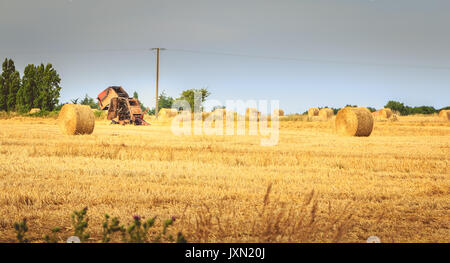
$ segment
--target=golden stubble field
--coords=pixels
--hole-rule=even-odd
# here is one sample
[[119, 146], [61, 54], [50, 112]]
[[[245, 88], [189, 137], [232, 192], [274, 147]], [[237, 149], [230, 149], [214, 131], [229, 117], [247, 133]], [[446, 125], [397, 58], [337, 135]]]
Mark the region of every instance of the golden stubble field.
[[61, 241], [72, 234], [70, 213], [88, 206], [90, 241], [97, 242], [101, 240], [101, 223], [105, 213], [119, 217], [122, 222], [130, 223], [134, 214], [147, 218], [158, 216], [161, 220], [174, 215], [177, 219], [171, 232], [182, 231], [190, 242], [364, 242], [369, 236], [376, 235], [384, 242], [450, 242], [450, 123], [440, 121], [434, 116], [400, 117], [399, 122], [377, 121], [371, 136], [366, 138], [336, 136], [333, 132], [333, 122], [280, 121], [280, 138], [278, 146], [268, 147], [260, 146], [260, 138], [255, 136], [173, 136], [169, 126], [156, 123], [149, 127], [113, 126], [103, 121], [98, 121], [93, 135], [73, 136], [61, 135], [53, 119], [17, 117], [0, 121], [0, 242], [12, 242], [16, 240], [12, 224], [26, 217], [29, 227], [28, 235], [33, 242], [42, 242], [42, 236], [56, 226], [62, 226]]

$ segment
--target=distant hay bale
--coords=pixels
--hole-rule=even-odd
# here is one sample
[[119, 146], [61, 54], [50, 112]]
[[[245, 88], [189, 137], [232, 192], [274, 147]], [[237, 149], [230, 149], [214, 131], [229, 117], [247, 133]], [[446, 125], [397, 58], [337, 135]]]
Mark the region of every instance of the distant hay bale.
[[251, 116], [252, 120], [259, 120], [261, 113], [255, 108], [248, 108], [246, 109], [246, 113], [245, 117], [246, 119], [250, 119]]
[[284, 116], [284, 111], [281, 109], [276, 109], [273, 111], [273, 115], [276, 115], [278, 112], [278, 116], [280, 117]]
[[386, 119], [387, 119], [391, 118], [393, 114], [392, 110], [388, 108], [383, 108], [385, 109], [381, 109], [372, 113], [373, 117], [381, 118]]
[[397, 114], [393, 114], [391, 118], [389, 119], [392, 121], [398, 121], [398, 117]]
[[389, 108], [384, 108], [382, 111], [382, 115], [383, 117], [388, 119], [392, 117], [393, 114], [391, 109]]
[[367, 108], [363, 107], [345, 107], [338, 112], [336, 116], [335, 123], [336, 132], [341, 135], [350, 136], [370, 136], [373, 129], [374, 119], [371, 113]]
[[308, 111], [308, 117], [318, 116], [319, 114], [319, 109], [317, 108], [309, 108]]
[[373, 117], [381, 117], [382, 115], [382, 110], [379, 110], [372, 112]]
[[202, 112], [202, 120], [204, 120], [208, 118], [209, 118], [209, 116], [213, 113], [211, 112]]
[[318, 115], [321, 120], [328, 120], [332, 118], [334, 114], [334, 111], [331, 109], [327, 108], [323, 108], [319, 110], [319, 114]]
[[215, 109], [212, 113], [216, 115], [226, 115], [227, 112], [226, 109], [225, 109], [219, 108], [221, 109]]
[[31, 114], [35, 113], [40, 112], [40, 108], [32, 108], [29, 112], [29, 114]]
[[439, 114], [439, 116], [442, 120], [449, 121], [450, 119], [450, 110], [441, 110]]
[[248, 116], [252, 114], [258, 115], [261, 113], [255, 108], [247, 108], [246, 111], [246, 116]]
[[173, 109], [161, 108], [158, 114], [158, 118], [164, 119], [173, 118], [177, 116], [178, 115], [178, 111], [175, 109]]
[[58, 116], [58, 125], [62, 133], [69, 135], [90, 134], [93, 132], [95, 124], [95, 117], [93, 112], [90, 107], [85, 105], [69, 104], [65, 104], [62, 108]]
[[247, 108], [246, 110], [245, 117], [245, 121], [250, 122], [258, 122], [260, 119], [261, 113], [255, 108]]

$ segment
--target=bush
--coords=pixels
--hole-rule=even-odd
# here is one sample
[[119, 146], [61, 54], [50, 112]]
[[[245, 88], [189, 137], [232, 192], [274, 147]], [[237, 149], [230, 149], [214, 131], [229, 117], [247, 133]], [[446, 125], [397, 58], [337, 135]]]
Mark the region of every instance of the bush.
[[375, 108], [371, 107], [367, 107], [367, 110], [368, 108], [370, 112], [374, 112], [377, 110]]
[[412, 107], [406, 106], [406, 110], [408, 111], [408, 114], [432, 114], [437, 112], [435, 108], [430, 106], [428, 106]]
[[50, 111], [42, 110], [41, 111], [33, 113], [28, 113], [24, 114], [25, 116], [34, 117], [40, 117], [53, 118], [57, 118], [59, 114], [59, 110]]
[[106, 111], [98, 110], [94, 110], [93, 112], [96, 119], [98, 120], [102, 120], [106, 119], [107, 116], [107, 112]]

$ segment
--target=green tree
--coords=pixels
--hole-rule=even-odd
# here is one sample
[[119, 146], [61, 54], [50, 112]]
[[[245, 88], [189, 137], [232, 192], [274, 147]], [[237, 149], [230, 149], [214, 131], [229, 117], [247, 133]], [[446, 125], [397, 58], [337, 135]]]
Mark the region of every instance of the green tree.
[[143, 113], [145, 113], [147, 109], [139, 99], [139, 96], [137, 92], [135, 91], [134, 90], [133, 97], [134, 98], [138, 100], [139, 100], [140, 107]]
[[214, 106], [211, 110], [211, 112], [213, 112], [218, 109], [226, 109], [226, 106], [218, 105], [216, 106]]
[[3, 74], [1, 74], [0, 77], [0, 111], [6, 111], [7, 108], [6, 105], [8, 90], [9, 89], [5, 88]]
[[34, 106], [33, 103], [38, 94], [38, 89], [36, 79], [36, 66], [30, 64], [25, 67], [24, 74], [22, 78], [22, 84], [17, 93], [16, 100], [16, 107], [19, 112], [29, 112], [32, 107]]
[[81, 100], [80, 104], [82, 105], [86, 105], [93, 109], [99, 109], [99, 107], [97, 103], [94, 99], [88, 96], [88, 94], [86, 94], [84, 98]]
[[[164, 108], [168, 109], [172, 107], [172, 105], [175, 100], [174, 98], [167, 95], [166, 94], [163, 90], [159, 96], [158, 101], [159, 109], [163, 109]], [[155, 109], [154, 107], [148, 110], [148, 114], [153, 115], [155, 114]]]
[[388, 108], [392, 109], [391, 110], [400, 112], [401, 115], [407, 115], [409, 114], [408, 110], [403, 103], [390, 100], [392, 101], [388, 101], [388, 103], [383, 107]]
[[47, 64], [45, 67], [42, 63], [41, 65], [37, 66], [36, 75], [36, 79], [38, 90], [38, 96], [34, 99], [33, 103], [33, 107], [38, 107], [42, 109], [40, 110], [45, 110], [49, 111], [53, 110], [58, 103], [61, 89], [60, 84], [61, 79], [60, 79], [59, 75], [53, 67], [52, 64]]
[[160, 109], [163, 108], [171, 108], [174, 101], [175, 100], [171, 97], [166, 95], [164, 91], [163, 90], [159, 96], [158, 103]]
[[367, 107], [367, 110], [368, 108], [370, 112], [374, 112], [377, 110], [375, 108], [371, 107]]
[[[191, 108], [191, 111], [194, 111], [194, 105], [195, 95], [193, 95], [197, 92], [201, 94], [201, 102], [202, 104], [211, 93], [205, 88], [201, 88], [203, 89], [191, 89], [183, 91], [178, 99], [179, 100], [184, 100], [188, 102]], [[200, 109], [202, 109], [201, 105], [200, 104]]]
[[8, 59], [6, 58], [2, 65], [2, 72], [0, 80], [0, 110], [9, 111], [16, 111], [16, 96], [18, 91], [20, 87], [20, 75], [18, 71], [16, 71], [14, 63], [12, 59]]

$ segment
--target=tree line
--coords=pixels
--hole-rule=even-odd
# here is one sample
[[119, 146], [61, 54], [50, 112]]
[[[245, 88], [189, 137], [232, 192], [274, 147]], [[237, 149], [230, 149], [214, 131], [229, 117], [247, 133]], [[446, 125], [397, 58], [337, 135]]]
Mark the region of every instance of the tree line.
[[[413, 106], [415, 107], [408, 106], [403, 103], [397, 101], [389, 100], [384, 107], [385, 108], [390, 108], [390, 109], [399, 113], [403, 116], [417, 114], [429, 114], [438, 113], [442, 110], [446, 110], [450, 109], [450, 106], [445, 107], [443, 108], [437, 109], [432, 106]], [[333, 110], [335, 115], [342, 108], [335, 108], [324, 106], [326, 107], [319, 107], [319, 109], [324, 108], [329, 108]], [[376, 108], [372, 107], [365, 107], [372, 112], [376, 112]], [[354, 105], [348, 104], [344, 107], [358, 107], [358, 105]], [[309, 112], [307, 111], [306, 111], [302, 114], [306, 114]]]
[[[6, 58], [2, 65], [2, 72], [0, 76], [0, 111], [5, 111], [9, 112], [14, 111], [22, 113], [28, 112], [33, 108], [38, 108], [42, 111], [52, 111], [61, 107], [59, 103], [60, 92], [61, 88], [60, 84], [61, 80], [59, 75], [50, 63], [37, 65], [30, 64], [25, 67], [22, 79], [16, 68], [13, 60]], [[199, 91], [202, 95], [202, 103], [211, 94], [207, 89], [203, 88], [198, 90], [194, 89], [184, 90], [177, 99], [166, 95], [164, 91], [159, 95], [159, 108], [171, 108], [172, 104], [177, 100], [187, 100], [191, 107], [191, 111], [194, 107], [194, 93]], [[441, 109], [437, 109], [431, 106], [426, 106], [412, 107], [400, 102], [391, 100], [384, 106], [398, 112], [402, 115], [419, 114], [431, 114], [436, 113], [443, 109], [450, 109], [450, 107], [446, 107]], [[98, 103], [86, 94], [82, 100], [76, 99], [71, 102], [77, 104], [89, 105], [91, 108], [98, 109]], [[155, 108], [149, 109], [141, 103], [142, 110], [150, 114], [155, 114]], [[371, 112], [377, 110], [372, 107], [367, 107]], [[138, 99], [138, 93], [134, 92], [133, 97]], [[335, 113], [341, 108], [332, 108]], [[349, 106], [357, 106], [355, 105], [346, 105]]]
[[0, 111], [5, 111], [9, 112], [14, 111], [23, 113], [28, 112], [33, 108], [39, 108], [44, 111], [53, 111], [59, 102], [60, 92], [61, 88], [60, 84], [61, 80], [59, 75], [50, 63], [37, 65], [30, 64], [25, 67], [23, 77], [20, 77], [20, 73], [16, 70], [14, 60], [6, 58], [2, 65], [2, 72], [0, 76]]

